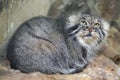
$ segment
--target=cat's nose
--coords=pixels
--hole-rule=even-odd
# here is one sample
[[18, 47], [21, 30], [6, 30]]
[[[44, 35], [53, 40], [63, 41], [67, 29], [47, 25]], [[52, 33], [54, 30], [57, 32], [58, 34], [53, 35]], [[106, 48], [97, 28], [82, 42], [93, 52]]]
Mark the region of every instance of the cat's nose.
[[93, 31], [93, 28], [90, 28], [88, 29], [90, 33], [91, 32]]

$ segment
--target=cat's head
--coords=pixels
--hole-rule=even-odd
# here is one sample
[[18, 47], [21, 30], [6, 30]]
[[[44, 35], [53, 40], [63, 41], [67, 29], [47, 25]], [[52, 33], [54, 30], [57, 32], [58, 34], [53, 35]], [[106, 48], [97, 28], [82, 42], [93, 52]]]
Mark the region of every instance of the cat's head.
[[99, 17], [88, 15], [73, 15], [68, 18], [68, 22], [66, 24], [65, 31], [67, 35], [71, 38], [77, 38], [78, 41], [86, 45], [97, 45], [104, 41], [106, 38], [108, 34], [109, 29], [109, 25], [106, 21]]

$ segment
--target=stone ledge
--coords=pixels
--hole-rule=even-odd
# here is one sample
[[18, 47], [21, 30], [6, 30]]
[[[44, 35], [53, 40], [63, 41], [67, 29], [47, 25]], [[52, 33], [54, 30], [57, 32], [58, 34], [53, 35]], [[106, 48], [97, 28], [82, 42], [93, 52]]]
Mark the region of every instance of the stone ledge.
[[32, 73], [28, 74], [22, 73], [20, 71], [16, 70], [11, 70], [10, 68], [7, 72], [5, 68], [1, 67], [6, 71], [3, 70], [1, 70], [3, 74], [0, 74], [0, 80], [120, 80], [120, 68], [116, 65], [109, 59], [103, 56], [100, 56], [96, 58], [92, 61], [91, 62], [84, 71], [76, 74], [64, 75], [57, 74], [53, 75], [48, 75], [37, 72]]

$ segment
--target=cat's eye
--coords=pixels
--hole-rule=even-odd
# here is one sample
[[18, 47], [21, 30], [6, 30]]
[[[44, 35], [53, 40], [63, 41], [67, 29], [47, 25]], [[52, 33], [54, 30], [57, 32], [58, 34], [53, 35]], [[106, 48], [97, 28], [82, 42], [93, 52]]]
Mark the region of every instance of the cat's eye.
[[87, 22], [85, 20], [81, 20], [80, 23], [82, 25], [87, 25]]
[[99, 27], [100, 25], [100, 23], [96, 23], [95, 22], [94, 27]]

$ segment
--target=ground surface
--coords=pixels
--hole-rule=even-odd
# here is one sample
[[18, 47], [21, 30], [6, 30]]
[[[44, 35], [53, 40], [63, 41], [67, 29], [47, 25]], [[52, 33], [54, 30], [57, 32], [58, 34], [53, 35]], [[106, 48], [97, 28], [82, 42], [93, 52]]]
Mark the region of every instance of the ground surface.
[[91, 62], [84, 71], [76, 74], [66, 75], [54, 74], [56, 75], [48, 75], [37, 72], [32, 73], [28, 74], [22, 73], [18, 70], [13, 70], [3, 66], [0, 66], [0, 80], [120, 80], [120, 67], [119, 67], [116, 65], [109, 59], [103, 56], [100, 56], [98, 57], [92, 61]]

